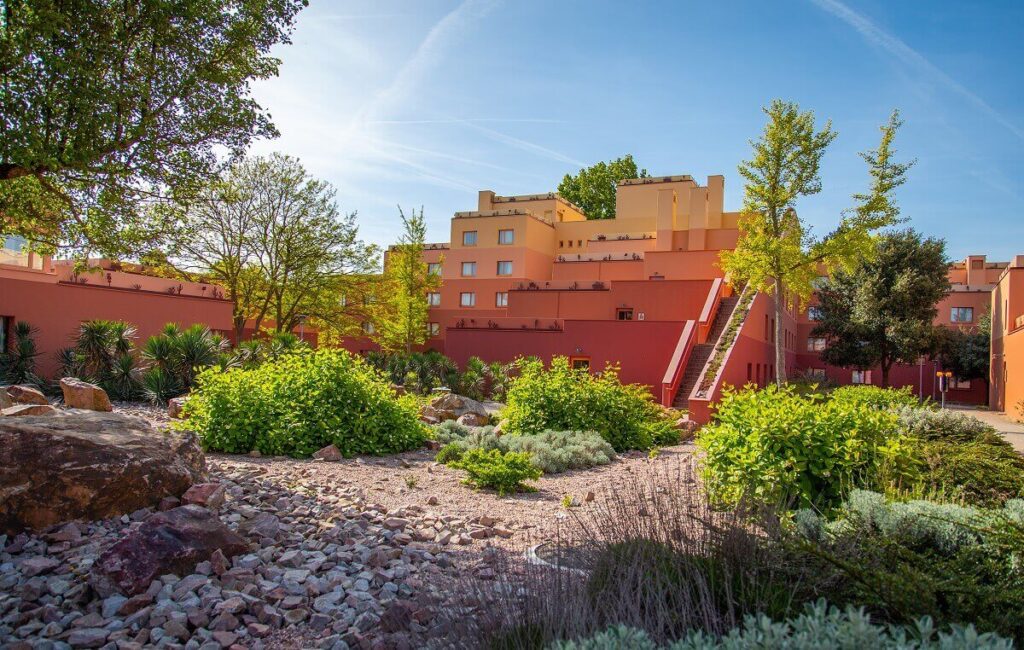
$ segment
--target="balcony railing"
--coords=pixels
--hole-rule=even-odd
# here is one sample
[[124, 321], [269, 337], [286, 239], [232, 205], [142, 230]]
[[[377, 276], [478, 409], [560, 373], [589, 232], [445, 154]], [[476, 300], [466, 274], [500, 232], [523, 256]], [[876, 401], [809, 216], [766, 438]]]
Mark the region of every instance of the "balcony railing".
[[511, 291], [605, 291], [610, 289], [610, 283], [601, 281], [549, 282], [551, 281], [538, 282], [531, 281], [514, 283], [510, 288]]
[[642, 261], [645, 255], [641, 252], [630, 252], [632, 253], [582, 254], [561, 254], [557, 256], [556, 261], [560, 263], [585, 262], [603, 262], [626, 261]]

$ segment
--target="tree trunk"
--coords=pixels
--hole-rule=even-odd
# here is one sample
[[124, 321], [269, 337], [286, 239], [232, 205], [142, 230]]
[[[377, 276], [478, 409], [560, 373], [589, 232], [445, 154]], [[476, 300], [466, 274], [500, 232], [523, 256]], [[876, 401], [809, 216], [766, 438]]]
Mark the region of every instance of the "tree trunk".
[[775, 365], [775, 372], [776, 384], [780, 387], [784, 385], [787, 379], [785, 365], [785, 354], [784, 325], [785, 305], [784, 288], [780, 279], [775, 279], [775, 312], [774, 335]]
[[889, 381], [890, 363], [883, 362], [881, 365], [881, 369], [882, 381], [881, 388], [889, 388]]

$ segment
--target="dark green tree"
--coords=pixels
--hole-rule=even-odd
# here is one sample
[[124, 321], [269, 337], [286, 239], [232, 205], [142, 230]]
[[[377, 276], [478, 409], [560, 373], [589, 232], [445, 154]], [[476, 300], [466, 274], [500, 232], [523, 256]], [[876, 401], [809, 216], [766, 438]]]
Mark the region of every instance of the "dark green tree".
[[923, 355], [932, 355], [937, 352], [939, 331], [933, 322], [937, 312], [936, 305], [949, 292], [948, 265], [944, 240], [924, 237], [910, 229], [883, 234], [878, 240], [875, 254], [865, 259], [851, 271], [839, 270], [818, 288], [820, 320], [811, 335], [826, 338], [826, 347], [820, 356], [827, 364], [864, 369], [880, 367], [883, 386], [889, 386], [889, 370], [896, 363], [914, 363]]
[[187, 193], [213, 174], [222, 153], [241, 154], [254, 138], [277, 135], [268, 115], [251, 96], [251, 82], [276, 76], [280, 61], [269, 54], [274, 45], [288, 41], [295, 17], [307, 0], [6, 0], [0, 3], [0, 215], [0, 234], [21, 234], [41, 251], [63, 245], [113, 255], [142, 249], [161, 230], [143, 219], [146, 204]]
[[944, 328], [941, 333], [939, 346], [938, 361], [943, 368], [953, 372], [956, 377], [962, 380], [982, 379], [988, 385], [990, 364], [991, 314], [986, 311], [982, 316], [977, 327], [968, 327]]
[[619, 181], [628, 179], [649, 177], [647, 170], [638, 168], [630, 153], [620, 158], [606, 162], [599, 162], [589, 167], [582, 169], [575, 175], [566, 174], [558, 186], [559, 195], [581, 208], [589, 220], [608, 219], [615, 218], [616, 186]]

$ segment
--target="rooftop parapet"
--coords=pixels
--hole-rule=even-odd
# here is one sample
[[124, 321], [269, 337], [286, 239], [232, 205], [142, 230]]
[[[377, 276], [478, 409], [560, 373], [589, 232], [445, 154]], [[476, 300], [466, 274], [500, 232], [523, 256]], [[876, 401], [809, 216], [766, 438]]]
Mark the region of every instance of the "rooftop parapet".
[[527, 216], [553, 227], [551, 220], [535, 214], [531, 211], [517, 208], [503, 210], [471, 211], [456, 212], [453, 217], [457, 219], [474, 218], [484, 218], [514, 216]]
[[692, 176], [688, 175], [676, 175], [672, 176], [655, 176], [642, 178], [626, 179], [617, 182], [617, 186], [624, 186], [641, 185], [661, 183], [682, 182], [695, 182]]

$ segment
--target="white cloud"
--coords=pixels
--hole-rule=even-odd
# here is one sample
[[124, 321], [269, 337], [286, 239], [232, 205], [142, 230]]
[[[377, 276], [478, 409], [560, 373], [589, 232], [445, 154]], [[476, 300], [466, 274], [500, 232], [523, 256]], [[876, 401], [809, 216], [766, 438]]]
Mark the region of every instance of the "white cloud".
[[840, 19], [852, 27], [871, 44], [889, 53], [900, 63], [929, 78], [934, 82], [961, 96], [977, 109], [1024, 141], [1024, 130], [1009, 120], [979, 96], [954, 79], [900, 39], [882, 29], [867, 17], [855, 11], [839, 0], [811, 0], [815, 5]]

